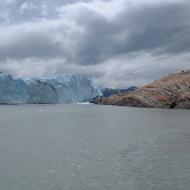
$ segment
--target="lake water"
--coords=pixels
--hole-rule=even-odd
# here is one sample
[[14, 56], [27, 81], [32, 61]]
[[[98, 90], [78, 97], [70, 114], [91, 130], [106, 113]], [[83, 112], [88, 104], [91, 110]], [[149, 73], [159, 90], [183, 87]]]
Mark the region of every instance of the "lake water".
[[103, 106], [85, 105], [25, 105], [21, 106], [0, 106], [0, 190], [190, 190], [190, 110], [176, 110], [144, 109], [120, 107]]

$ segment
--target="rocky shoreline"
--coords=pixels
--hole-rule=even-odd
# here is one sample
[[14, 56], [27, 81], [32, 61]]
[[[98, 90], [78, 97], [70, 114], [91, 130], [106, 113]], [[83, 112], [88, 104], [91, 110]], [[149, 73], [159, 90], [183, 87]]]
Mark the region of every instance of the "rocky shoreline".
[[188, 71], [183, 71], [179, 73], [169, 75], [163, 78], [136, 90], [134, 92], [124, 93], [119, 94], [108, 97], [98, 97], [92, 102], [96, 104], [109, 105], [126, 106], [135, 107], [158, 108], [179, 108], [190, 109], [190, 70], [186, 70]]

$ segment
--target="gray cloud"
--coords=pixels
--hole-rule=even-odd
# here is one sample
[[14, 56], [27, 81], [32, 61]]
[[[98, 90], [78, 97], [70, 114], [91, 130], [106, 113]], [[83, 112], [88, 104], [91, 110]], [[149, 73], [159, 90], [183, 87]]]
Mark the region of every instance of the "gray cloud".
[[189, 35], [190, 31], [190, 4], [187, 0], [182, 1], [174, 0], [156, 0], [154, 3], [149, 0], [140, 1], [122, 0], [115, 0], [103, 1], [99, 0], [89, 1], [66, 1], [56, 0], [53, 5], [51, 0], [39, 1], [28, 1], [4, 0], [0, 6], [0, 10], [4, 10], [0, 14], [0, 69], [18, 75], [46, 75], [52, 72], [56, 73], [65, 72], [90, 75], [95, 77], [98, 84], [112, 86], [127, 86], [136, 84], [141, 85], [165, 74], [190, 67], [190, 63], [188, 63], [190, 51], [190, 39]]
[[183, 52], [189, 52], [190, 48], [190, 39], [189, 35], [190, 29], [190, 18], [189, 14], [190, 10], [190, 3], [186, 2], [182, 3], [176, 2], [177, 3], [167, 2], [169, 3], [151, 5], [147, 4], [140, 7], [131, 7], [131, 9], [127, 11], [122, 11], [115, 19], [110, 21], [103, 18], [99, 15], [96, 15], [89, 18], [88, 22], [80, 18], [82, 20], [79, 24], [84, 24], [88, 31], [87, 34], [83, 40], [82, 48], [80, 49], [80, 53], [82, 56], [82, 60], [78, 60], [84, 64], [94, 63], [98, 63], [102, 60], [105, 60], [109, 57], [116, 56], [122, 54], [127, 54], [132, 52], [143, 51], [151, 52], [153, 54], [179, 54]]
[[[55, 18], [58, 14], [57, 10], [56, 10], [58, 7], [74, 3], [79, 1], [77, 0], [53, 0], [55, 1], [49, 0], [1, 0], [0, 9], [0, 21], [3, 22], [9, 22], [7, 23], [16, 22], [18, 23], [24, 21], [29, 21], [41, 18], [50, 18], [50, 20], [53, 16]], [[80, 1], [86, 2], [90, 1], [88, 0], [82, 0]]]

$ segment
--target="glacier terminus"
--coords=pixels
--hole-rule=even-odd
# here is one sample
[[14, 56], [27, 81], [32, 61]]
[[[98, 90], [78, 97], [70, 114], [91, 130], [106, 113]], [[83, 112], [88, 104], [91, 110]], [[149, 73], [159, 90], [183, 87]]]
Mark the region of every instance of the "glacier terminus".
[[58, 75], [52, 75], [47, 77], [35, 78], [14, 78], [10, 75], [5, 73], [0, 72], [0, 104], [51, 104], [72, 103], [76, 103], [85, 102], [89, 101], [95, 97], [102, 95], [101, 90], [95, 86], [91, 78], [85, 76], [73, 75], [62, 74]]

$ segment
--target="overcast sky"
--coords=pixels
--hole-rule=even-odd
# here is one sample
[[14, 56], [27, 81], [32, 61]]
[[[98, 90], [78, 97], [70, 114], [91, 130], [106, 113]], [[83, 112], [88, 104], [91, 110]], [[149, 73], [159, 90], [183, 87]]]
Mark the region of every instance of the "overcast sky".
[[6, 72], [18, 76], [43, 76], [60, 73], [81, 74], [92, 76], [97, 84], [103, 87], [127, 87], [133, 85], [139, 86], [157, 79], [169, 73], [176, 72], [186, 69], [190, 69], [190, 0], [82, 0], [0, 0], [0, 71]]

